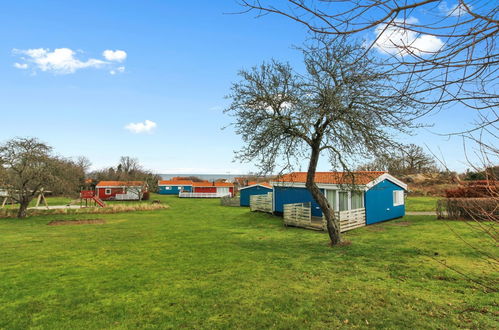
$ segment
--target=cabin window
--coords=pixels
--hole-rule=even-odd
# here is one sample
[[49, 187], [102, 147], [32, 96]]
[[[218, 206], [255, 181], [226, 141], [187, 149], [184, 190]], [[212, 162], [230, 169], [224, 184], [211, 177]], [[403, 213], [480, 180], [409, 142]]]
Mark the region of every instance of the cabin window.
[[333, 209], [335, 211], [337, 211], [337, 200], [336, 195], [337, 191], [335, 190], [327, 190], [326, 193], [326, 197], [330, 205]]
[[339, 195], [339, 201], [338, 210], [341, 211], [349, 210], [349, 196], [348, 192], [346, 192], [340, 191], [338, 195]]
[[111, 195], [111, 189], [110, 188], [106, 188], [105, 191], [105, 195]]
[[402, 190], [395, 190], [397, 191], [393, 191], [393, 205], [396, 206], [404, 205], [404, 191]]
[[351, 209], [359, 209], [364, 207], [363, 202], [363, 192], [359, 191], [352, 191], [351, 194]]
[[170, 186], [165, 186], [164, 189], [166, 190], [170, 190], [173, 188]]

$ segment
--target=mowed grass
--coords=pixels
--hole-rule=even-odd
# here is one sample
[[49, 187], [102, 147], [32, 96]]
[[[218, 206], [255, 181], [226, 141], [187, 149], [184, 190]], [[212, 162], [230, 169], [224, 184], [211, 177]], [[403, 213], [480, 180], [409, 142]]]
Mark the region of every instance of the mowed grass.
[[437, 201], [443, 197], [423, 196], [408, 196], [406, 200], [406, 212], [436, 212], [436, 207]]
[[[352, 245], [329, 248], [327, 234], [295, 228], [284, 228], [280, 218], [260, 213], [250, 213], [247, 208], [221, 207], [218, 200], [179, 199], [175, 197], [156, 196], [172, 207], [165, 210], [103, 215], [76, 215], [77, 219], [105, 219], [107, 223], [101, 225], [47, 226], [48, 221], [67, 219], [68, 216], [33, 217], [26, 220], [0, 219], [0, 328], [88, 329], [105, 328], [279, 328], [283, 329], [352, 327], [419, 328], [497, 328], [497, 293], [487, 293], [484, 289], [434, 261], [434, 257], [488, 283], [497, 279], [497, 274], [458, 238], [450, 232], [445, 223], [428, 216], [410, 217], [352, 231], [344, 236]], [[484, 239], [461, 222], [447, 222], [463, 237], [475, 244]]]

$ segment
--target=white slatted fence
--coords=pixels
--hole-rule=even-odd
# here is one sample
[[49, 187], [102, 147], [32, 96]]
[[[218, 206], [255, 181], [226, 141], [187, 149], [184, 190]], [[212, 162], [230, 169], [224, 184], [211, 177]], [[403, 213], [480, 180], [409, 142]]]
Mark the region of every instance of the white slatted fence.
[[264, 195], [251, 195], [250, 198], [250, 211], [258, 211], [271, 213], [273, 212], [272, 208], [273, 202], [273, 196], [272, 192], [270, 192]]

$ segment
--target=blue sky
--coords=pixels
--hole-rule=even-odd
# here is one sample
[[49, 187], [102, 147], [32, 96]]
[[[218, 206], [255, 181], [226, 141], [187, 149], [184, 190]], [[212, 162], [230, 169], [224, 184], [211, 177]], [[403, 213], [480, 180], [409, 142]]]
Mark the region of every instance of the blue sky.
[[[230, 129], [220, 130], [231, 121], [222, 112], [231, 83], [237, 79], [237, 71], [260, 63], [273, 57], [299, 65], [302, 56], [290, 46], [302, 43], [306, 36], [305, 28], [281, 17], [272, 16], [256, 19], [251, 15], [227, 15], [240, 9], [234, 0], [203, 1], [51, 1], [27, 1], [19, 0], [0, 3], [0, 115], [0, 142], [15, 136], [35, 136], [52, 145], [59, 154], [69, 157], [83, 155], [91, 159], [94, 169], [114, 165], [123, 154], [137, 157], [145, 167], [163, 173], [244, 173], [255, 170], [252, 164], [233, 163], [233, 151], [241, 145], [240, 139]], [[435, 127], [418, 131], [415, 137], [400, 137], [402, 141], [428, 145], [437, 153], [441, 153], [451, 169], [462, 170], [466, 168], [460, 140], [441, 137], [430, 132], [450, 132], [467, 126], [472, 120], [468, 109], [455, 108], [427, 117], [427, 123], [436, 123]], [[51, 52], [59, 48], [72, 49], [73, 66], [61, 68], [42, 62], [47, 57], [38, 57], [38, 63], [26, 50], [41, 49]], [[154, 122], [156, 126], [149, 132], [135, 133], [124, 128], [131, 123], [143, 123], [147, 120]], [[126, 52], [126, 59], [118, 53], [111, 53], [107, 58], [102, 54], [106, 50]], [[330, 166], [323, 160], [320, 170], [329, 170]], [[46, 71], [40, 69], [45, 64]]]

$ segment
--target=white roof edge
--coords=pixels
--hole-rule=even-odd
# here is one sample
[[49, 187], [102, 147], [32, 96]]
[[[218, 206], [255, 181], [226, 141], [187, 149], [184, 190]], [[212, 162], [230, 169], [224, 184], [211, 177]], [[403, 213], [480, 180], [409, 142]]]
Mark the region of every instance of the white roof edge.
[[[291, 187], [305, 187], [305, 183], [303, 182], [272, 182], [270, 183], [274, 186]], [[329, 189], [340, 188], [351, 185], [352, 184], [333, 184], [317, 183], [318, 188], [323, 189]], [[364, 187], [367, 185], [360, 184], [362, 185], [355, 185], [353, 186]]]
[[[407, 190], [407, 184], [406, 184], [394, 177], [388, 173], [384, 173], [372, 181], [367, 184], [363, 185], [355, 185], [360, 187], [365, 186], [368, 190], [385, 179], [406, 190]], [[305, 187], [305, 182], [277, 182], [273, 181], [270, 183], [274, 186], [293, 187]], [[350, 184], [331, 184], [317, 183], [318, 188], [322, 189], [333, 188], [340, 188]]]
[[405, 190], [407, 190], [407, 184], [404, 183], [388, 173], [384, 173], [374, 180], [370, 182], [366, 185], [368, 189], [372, 188], [372, 187], [381, 182], [384, 180], [387, 180], [404, 189]]
[[270, 187], [260, 184], [256, 183], [258, 184], [252, 184], [254, 185], [247, 186], [240, 188], [239, 189], [239, 190], [243, 190], [244, 189], [253, 187], [258, 186], [260, 186], [268, 189], [272, 189], [272, 187]]

